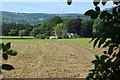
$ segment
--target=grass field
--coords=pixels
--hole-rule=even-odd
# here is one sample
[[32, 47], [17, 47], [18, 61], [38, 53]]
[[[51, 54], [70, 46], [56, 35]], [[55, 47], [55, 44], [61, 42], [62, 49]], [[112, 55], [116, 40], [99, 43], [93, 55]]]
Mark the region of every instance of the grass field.
[[84, 78], [87, 76], [88, 72], [88, 70], [92, 68], [93, 66], [90, 62], [94, 59], [94, 55], [100, 55], [103, 51], [103, 50], [96, 48], [95, 50], [92, 46], [92, 43], [89, 43], [90, 39], [91, 38], [84, 38], [80, 39], [55, 39], [51, 40], [47, 39], [43, 40], [37, 39], [14, 39], [3, 39], [2, 42], [7, 43], [7, 42], [11, 42], [12, 44], [12, 49], [17, 51], [18, 53], [18, 55], [14, 57], [11, 57], [11, 55], [7, 61], [3, 61], [3, 63], [7, 63], [13, 65], [15, 68], [15, 70], [9, 71], [4, 71], [3, 77], [8, 78]]

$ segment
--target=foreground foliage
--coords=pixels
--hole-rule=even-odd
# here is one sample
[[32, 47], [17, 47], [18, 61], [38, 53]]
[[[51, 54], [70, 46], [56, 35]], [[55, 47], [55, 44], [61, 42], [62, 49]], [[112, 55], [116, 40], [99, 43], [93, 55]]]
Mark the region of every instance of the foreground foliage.
[[[111, 7], [111, 11], [103, 10], [105, 11], [100, 11], [100, 7], [97, 6], [99, 5], [97, 4], [102, 3], [102, 5], [104, 5], [110, 0], [102, 0], [102, 2], [99, 1], [101, 0], [94, 0], [93, 3], [95, 6], [95, 10], [92, 9], [87, 11], [87, 12], [84, 14], [89, 16], [93, 19], [95, 19], [99, 17], [102, 21], [98, 26], [99, 27], [92, 40], [91, 41], [95, 40], [94, 41], [94, 46], [93, 44], [94, 48], [97, 44], [99, 48], [102, 46], [102, 48], [108, 48], [107, 51], [104, 51], [104, 55], [98, 56], [96, 54], [95, 58], [97, 58], [91, 62], [94, 64], [94, 69], [90, 70], [90, 72], [87, 78], [88, 80], [92, 79], [99, 80], [108, 80], [106, 79], [113, 80], [120, 80], [120, 50], [120, 2], [117, 2], [117, 0], [113, 0], [113, 2], [116, 6], [112, 8]], [[70, 5], [72, 0], [68, 0], [68, 4]]]
[[[0, 53], [2, 57], [4, 60], [8, 60], [8, 56], [16, 56], [17, 54], [17, 52], [12, 50], [10, 50], [11, 44], [10, 42], [6, 44], [2, 43], [1, 42], [0, 47], [1, 53]], [[14, 67], [8, 64], [4, 64], [0, 63], [0, 73], [1, 75], [2, 73], [1, 69], [2, 70], [13, 70], [14, 68]]]

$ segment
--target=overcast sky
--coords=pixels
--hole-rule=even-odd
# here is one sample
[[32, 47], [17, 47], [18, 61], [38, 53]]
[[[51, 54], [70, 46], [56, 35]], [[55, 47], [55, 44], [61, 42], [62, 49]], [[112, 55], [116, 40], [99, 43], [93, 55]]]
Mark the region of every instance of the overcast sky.
[[[85, 1], [81, 0], [72, 0], [74, 1], [70, 6], [66, 4], [67, 0], [3, 0], [2, 3], [2, 11], [18, 12], [25, 13], [52, 13], [50, 14], [57, 13], [61, 13], [59, 14], [66, 13], [82, 13], [82, 14], [86, 11], [90, 9], [93, 9], [94, 7], [93, 3], [92, 5], [92, 0], [83, 0]], [[102, 7], [102, 9], [107, 8], [113, 7], [111, 6], [112, 4], [112, 2], [108, 2], [106, 6], [98, 5]]]

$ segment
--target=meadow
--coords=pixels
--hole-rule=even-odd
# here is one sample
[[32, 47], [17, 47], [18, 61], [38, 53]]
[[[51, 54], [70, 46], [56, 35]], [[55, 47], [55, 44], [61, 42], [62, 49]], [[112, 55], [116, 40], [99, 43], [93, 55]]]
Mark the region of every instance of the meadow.
[[79, 39], [40, 39], [2, 39], [2, 42], [7, 43], [7, 42], [11, 42], [12, 44], [12, 49], [18, 52], [17, 56], [13, 57], [10, 56], [8, 60], [6, 61], [3, 60], [3, 63], [7, 63], [13, 65], [15, 68], [15, 70], [9, 71], [4, 71], [3, 77], [6, 78], [85, 78], [87, 75], [89, 70], [93, 68], [93, 64], [91, 62], [94, 58], [95, 55], [99, 55], [102, 54], [103, 50], [104, 49], [94, 48], [92, 47], [93, 43], [92, 42], [90, 43], [88, 42], [92, 39], [90, 38], [81, 38]]

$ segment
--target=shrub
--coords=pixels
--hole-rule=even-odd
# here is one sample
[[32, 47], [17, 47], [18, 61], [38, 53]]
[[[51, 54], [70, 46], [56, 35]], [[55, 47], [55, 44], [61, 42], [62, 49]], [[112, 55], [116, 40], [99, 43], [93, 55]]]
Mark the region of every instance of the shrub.
[[62, 35], [64, 39], [65, 37], [65, 39], [68, 38], [69, 38], [66, 32], [65, 31]]
[[74, 34], [74, 38], [79, 38], [80, 36], [76, 34]]
[[45, 39], [47, 37], [43, 34], [39, 34], [35, 36], [37, 37], [35, 38], [40, 39]]

